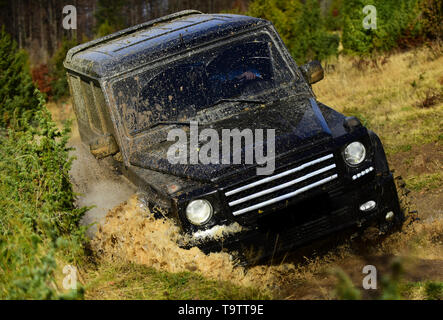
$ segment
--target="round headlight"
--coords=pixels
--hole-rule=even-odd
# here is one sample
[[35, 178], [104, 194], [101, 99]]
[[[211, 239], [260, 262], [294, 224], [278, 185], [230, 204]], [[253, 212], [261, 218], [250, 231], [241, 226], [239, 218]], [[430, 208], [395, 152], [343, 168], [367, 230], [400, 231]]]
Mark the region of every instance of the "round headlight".
[[213, 209], [209, 201], [200, 199], [201, 200], [194, 200], [189, 203], [186, 209], [186, 216], [189, 221], [193, 224], [196, 225], [200, 225], [204, 224], [209, 221], [212, 216], [213, 212]]
[[351, 166], [355, 166], [361, 164], [364, 160], [366, 156], [366, 150], [363, 144], [359, 142], [352, 142], [345, 148], [344, 153], [344, 158], [347, 164]]

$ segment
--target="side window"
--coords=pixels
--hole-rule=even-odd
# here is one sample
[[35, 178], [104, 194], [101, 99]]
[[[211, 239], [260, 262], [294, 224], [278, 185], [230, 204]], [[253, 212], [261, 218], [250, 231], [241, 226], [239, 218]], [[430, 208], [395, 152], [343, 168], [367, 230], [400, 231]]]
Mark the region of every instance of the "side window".
[[271, 48], [274, 66], [274, 69], [276, 73], [275, 77], [279, 80], [277, 81], [285, 81], [285, 79], [290, 79], [293, 77], [290, 71], [287, 67], [286, 63], [283, 59], [277, 47], [271, 42], [270, 45]]
[[[284, 61], [289, 58], [293, 61], [293, 59], [290, 55], [288, 51], [285, 47], [283, 43], [280, 39], [277, 32], [272, 28], [272, 33], [271, 37], [274, 41], [269, 43], [271, 49], [272, 55], [274, 62], [274, 69], [277, 77], [281, 77], [285, 82], [290, 79], [298, 80], [298, 74], [291, 72], [291, 68], [288, 68], [288, 62], [290, 65], [290, 61]], [[278, 44], [280, 40], [283, 48]], [[287, 56], [290, 56], [285, 58], [285, 51]]]

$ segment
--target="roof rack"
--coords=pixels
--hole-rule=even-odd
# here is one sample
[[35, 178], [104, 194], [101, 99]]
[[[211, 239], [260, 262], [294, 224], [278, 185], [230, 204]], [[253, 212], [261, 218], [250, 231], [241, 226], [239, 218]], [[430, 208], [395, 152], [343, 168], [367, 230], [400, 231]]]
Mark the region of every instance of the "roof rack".
[[168, 15], [140, 24], [134, 26], [117, 32], [97, 39], [75, 47], [69, 50], [67, 54], [65, 62], [70, 62], [73, 56], [78, 53], [92, 47], [108, 41], [119, 37], [123, 35], [128, 35], [146, 27], [153, 26], [154, 24], [166, 22], [172, 20], [189, 15], [196, 14], [202, 14], [202, 12], [195, 10], [185, 10]]

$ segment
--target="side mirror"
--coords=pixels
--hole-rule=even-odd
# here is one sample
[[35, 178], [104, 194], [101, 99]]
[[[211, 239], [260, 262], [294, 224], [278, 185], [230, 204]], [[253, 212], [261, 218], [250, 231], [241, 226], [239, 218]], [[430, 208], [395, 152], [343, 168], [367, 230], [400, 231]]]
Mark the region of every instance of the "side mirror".
[[107, 135], [100, 136], [89, 143], [90, 151], [94, 156], [95, 158], [100, 159], [116, 154], [119, 150], [119, 148], [114, 138], [111, 134], [105, 134]]
[[318, 82], [324, 78], [324, 71], [319, 61], [315, 60], [314, 60], [300, 67], [303, 75], [307, 82], [311, 85], [317, 82]]
[[361, 127], [362, 127], [362, 125], [359, 119], [354, 116], [349, 116], [351, 117], [346, 117], [344, 120], [343, 125], [347, 132], [351, 132], [355, 129]]

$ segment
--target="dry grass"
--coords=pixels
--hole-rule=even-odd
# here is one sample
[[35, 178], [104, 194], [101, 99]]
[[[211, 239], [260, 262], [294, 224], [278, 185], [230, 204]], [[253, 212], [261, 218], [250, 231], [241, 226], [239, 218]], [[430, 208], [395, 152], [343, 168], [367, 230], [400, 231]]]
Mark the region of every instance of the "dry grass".
[[409, 258], [427, 260], [439, 260], [443, 261], [443, 219], [435, 219], [427, 221], [412, 223], [414, 224], [404, 227], [403, 233], [395, 233], [386, 239], [376, 247], [377, 253], [382, 254], [390, 254], [400, 256], [405, 256]]
[[75, 118], [73, 110], [71, 98], [62, 101], [54, 102], [53, 101], [47, 102], [47, 108], [51, 113], [53, 121], [55, 121], [58, 126], [62, 127], [63, 123], [68, 120], [74, 120]]
[[[443, 71], [443, 48], [436, 45], [431, 49], [420, 49], [391, 56], [383, 63], [375, 67], [370, 64], [361, 68], [357, 68], [354, 60], [348, 57], [342, 57], [333, 62], [335, 70], [326, 74], [325, 79], [317, 84], [313, 88], [319, 100], [345, 114], [358, 116], [363, 122], [380, 135], [388, 154], [393, 154], [399, 151], [406, 150], [412, 145], [436, 142], [440, 143], [443, 137], [441, 131], [443, 124], [443, 101], [441, 97], [443, 86], [441, 82]], [[418, 107], [426, 104], [426, 108]]]

